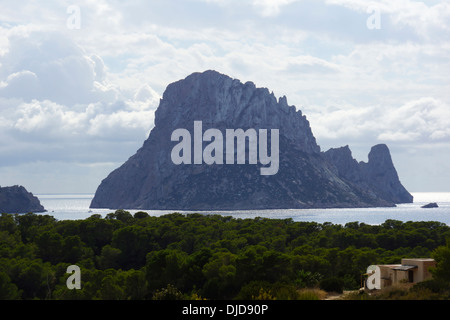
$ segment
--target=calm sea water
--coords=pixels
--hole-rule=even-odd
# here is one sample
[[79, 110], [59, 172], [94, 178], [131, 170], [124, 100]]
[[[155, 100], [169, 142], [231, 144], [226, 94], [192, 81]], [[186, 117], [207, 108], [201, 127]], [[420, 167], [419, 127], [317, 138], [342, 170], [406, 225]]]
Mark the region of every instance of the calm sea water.
[[[320, 223], [329, 222], [343, 225], [348, 222], [354, 222], [356, 221], [374, 225], [380, 224], [384, 222], [388, 219], [393, 219], [403, 221], [438, 221], [450, 225], [450, 193], [412, 193], [414, 197], [414, 203], [410, 204], [402, 204], [392, 208], [367, 208], [345, 209], [300, 209], [278, 210], [255, 210], [233, 211], [219, 211], [197, 212], [207, 214], [217, 214], [239, 218], [251, 218], [260, 217], [282, 219], [291, 218], [295, 221], [311, 221]], [[88, 209], [94, 194], [41, 194], [37, 196], [48, 212], [44, 213], [53, 216], [59, 220], [74, 220], [87, 218], [93, 214], [99, 214], [104, 217], [106, 214], [115, 211], [110, 209]], [[143, 210], [152, 216], [158, 216], [173, 212], [173, 210], [169, 211], [151, 210]], [[438, 203], [439, 208], [424, 209], [420, 206], [432, 202]], [[183, 213], [191, 213], [194, 211], [177, 211]], [[139, 210], [127, 210], [133, 214]]]

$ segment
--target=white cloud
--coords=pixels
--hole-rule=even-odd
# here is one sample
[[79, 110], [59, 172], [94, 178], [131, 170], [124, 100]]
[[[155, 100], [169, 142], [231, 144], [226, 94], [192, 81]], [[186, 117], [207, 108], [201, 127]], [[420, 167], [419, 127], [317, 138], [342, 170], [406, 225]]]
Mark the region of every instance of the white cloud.
[[438, 39], [444, 39], [448, 38], [450, 29], [450, 3], [447, 1], [441, 1], [434, 4], [430, 4], [421, 1], [405, 0], [390, 1], [388, 0], [380, 0], [376, 1], [370, 0], [366, 1], [356, 0], [326, 0], [325, 2], [332, 5], [343, 6], [359, 12], [367, 12], [368, 8], [378, 8], [382, 15], [382, 19], [389, 19], [390, 22], [399, 27], [408, 27], [425, 40]]
[[281, 11], [281, 7], [289, 4], [299, 0], [253, 0], [253, 5], [257, 7], [259, 10], [261, 15], [265, 17], [278, 15]]
[[285, 67], [286, 71], [291, 73], [300, 74], [317, 73], [322, 75], [331, 73], [335, 73], [340, 72], [340, 68], [337, 64], [315, 57], [307, 55], [298, 56], [291, 58]]
[[57, 33], [39, 32], [33, 32], [25, 36], [17, 35], [9, 37], [9, 49], [0, 59], [2, 63], [0, 74], [3, 78], [3, 83], [0, 89], [0, 95], [11, 98], [22, 98], [28, 101], [33, 99], [48, 100], [68, 105], [73, 105], [79, 103], [87, 103], [100, 100], [111, 101], [115, 94], [114, 90], [109, 90], [102, 81], [104, 80], [104, 66], [102, 60], [97, 56], [90, 57], [80, 48], [70, 40]]
[[430, 97], [425, 97], [414, 101], [411, 101], [398, 108], [393, 110], [386, 114], [383, 121], [386, 132], [380, 134], [379, 139], [384, 139], [392, 141], [402, 141], [402, 140], [423, 142], [446, 141], [450, 141], [450, 106], [444, 102]]
[[[3, 0], [0, 16], [0, 139], [10, 142], [0, 146], [4, 161], [9, 163], [56, 158], [66, 162], [71, 157], [84, 164], [111, 162], [117, 163], [130, 156], [145, 138], [153, 124], [153, 113], [166, 86], [193, 72], [214, 69], [244, 81], [253, 81], [258, 86], [268, 87], [278, 96], [284, 95], [306, 115], [319, 142], [335, 146], [356, 143], [366, 146], [382, 141], [389, 142], [395, 146], [427, 144], [436, 147], [449, 139], [449, 94], [450, 10], [449, 2], [332, 0], [226, 1], [222, 0], [162, 1], [78, 1], [81, 14], [80, 30], [69, 30], [66, 25], [68, 2], [50, 2], [45, 4], [29, 1]], [[367, 30], [367, 8], [374, 5], [381, 9], [381, 30]]]
[[440, 100], [428, 96], [405, 103], [401, 106], [381, 105], [363, 108], [356, 106], [348, 106], [342, 109], [331, 109], [318, 113], [311, 113], [309, 117], [312, 123], [314, 133], [319, 140], [336, 141], [346, 141], [359, 144], [369, 141], [378, 142], [400, 143], [405, 142], [409, 143], [413, 142], [417, 145], [431, 144], [441, 142], [448, 142], [450, 138], [450, 105]]
[[11, 32], [8, 41], [8, 48], [0, 58], [0, 132], [1, 140], [12, 144], [4, 143], [0, 148], [2, 152], [2, 164], [44, 161], [52, 161], [52, 158], [71, 163], [75, 158], [81, 162], [102, 162], [126, 158], [130, 155], [110, 154], [120, 146], [131, 152], [144, 140], [153, 124], [153, 113], [159, 101], [159, 96], [147, 83], [142, 83], [130, 93], [111, 82], [105, 63], [98, 54], [88, 54], [71, 40], [57, 33], [32, 31], [23, 33]]
[[0, 86], [0, 93], [3, 97], [14, 98], [20, 97], [25, 99], [30, 100], [39, 95], [39, 82], [38, 77], [35, 73], [28, 70], [24, 70], [22, 71], [16, 72], [9, 75], [7, 77]]
[[34, 100], [29, 103], [24, 103], [18, 106], [14, 115], [12, 116], [15, 118], [14, 129], [24, 132], [37, 134], [40, 133], [44, 134], [46, 138], [55, 137], [60, 137], [67, 132], [75, 133], [79, 131], [82, 126], [82, 118], [75, 112], [68, 110], [68, 108], [47, 100], [41, 102]]

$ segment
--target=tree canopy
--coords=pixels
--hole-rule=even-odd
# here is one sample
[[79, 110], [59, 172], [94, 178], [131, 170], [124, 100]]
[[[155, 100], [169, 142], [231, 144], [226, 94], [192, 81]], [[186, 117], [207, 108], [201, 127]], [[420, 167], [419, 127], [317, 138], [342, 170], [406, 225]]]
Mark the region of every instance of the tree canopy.
[[[22, 215], [1, 214], [0, 219], [0, 299], [165, 299], [192, 299], [196, 298], [219, 299], [248, 298], [262, 296], [283, 299], [295, 299], [299, 288], [336, 284], [347, 289], [359, 289], [361, 275], [370, 264], [400, 263], [401, 258], [434, 257], [439, 262], [432, 275], [449, 283], [448, 266], [450, 262], [449, 248], [450, 228], [441, 222], [403, 222], [389, 219], [379, 226], [356, 222], [340, 225], [329, 223], [295, 222], [291, 219], [240, 219], [217, 215], [187, 214], [174, 213], [156, 217], [140, 211], [134, 215], [119, 209], [103, 218], [97, 214], [82, 220], [57, 220], [50, 216], [30, 213]], [[68, 265], [79, 265], [82, 275], [82, 290], [69, 290], [66, 286]]]

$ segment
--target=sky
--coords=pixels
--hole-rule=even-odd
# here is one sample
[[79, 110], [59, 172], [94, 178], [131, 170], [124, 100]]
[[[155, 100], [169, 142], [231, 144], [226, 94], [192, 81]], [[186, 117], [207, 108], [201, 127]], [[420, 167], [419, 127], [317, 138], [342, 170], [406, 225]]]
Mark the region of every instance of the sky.
[[205, 0], [53, 1], [1, 0], [0, 8], [0, 186], [22, 185], [35, 194], [62, 193], [94, 193], [103, 178], [124, 162], [140, 148], [154, 125], [154, 112], [167, 85], [193, 73], [212, 69], [244, 82], [251, 81], [258, 87], [267, 87], [277, 97], [287, 96], [288, 105], [295, 105], [307, 118], [321, 150], [348, 145], [355, 159], [366, 162], [371, 146], [381, 143], [387, 144], [401, 181], [409, 192], [450, 192], [450, 1], [272, 0]]

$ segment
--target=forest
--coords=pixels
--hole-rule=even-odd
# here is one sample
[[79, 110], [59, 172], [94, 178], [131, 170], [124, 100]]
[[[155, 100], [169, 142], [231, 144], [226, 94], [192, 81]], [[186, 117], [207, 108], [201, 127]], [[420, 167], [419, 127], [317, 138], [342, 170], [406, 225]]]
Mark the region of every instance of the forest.
[[[439, 299], [450, 299], [450, 227], [440, 222], [406, 222], [387, 220], [379, 226], [355, 222], [344, 225], [261, 218], [241, 219], [216, 215], [174, 213], [156, 217], [142, 211], [134, 214], [119, 209], [103, 217], [95, 214], [84, 220], [57, 220], [50, 215], [36, 214], [1, 214], [0, 219], [0, 299], [23, 300], [35, 299], [68, 300], [124, 300], [269, 299], [287, 300], [314, 299], [314, 296], [302, 297], [300, 293], [303, 288], [319, 288], [326, 291], [358, 290], [361, 285], [361, 277], [369, 265], [400, 263], [401, 258], [433, 257], [438, 263], [432, 271], [434, 278], [411, 289], [421, 292], [420, 298]], [[81, 289], [69, 289], [66, 284], [68, 276], [67, 269], [72, 264], [81, 269]]]

